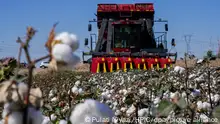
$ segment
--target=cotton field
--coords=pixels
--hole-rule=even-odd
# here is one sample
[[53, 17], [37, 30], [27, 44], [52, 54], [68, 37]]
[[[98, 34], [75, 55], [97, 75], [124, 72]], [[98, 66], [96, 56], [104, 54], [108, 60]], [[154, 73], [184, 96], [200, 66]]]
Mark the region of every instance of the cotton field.
[[[182, 124], [189, 123], [218, 123], [220, 118], [220, 101], [220, 80], [219, 67], [209, 67], [207, 63], [202, 61], [197, 62], [195, 66], [188, 68], [177, 66], [163, 70], [146, 70], [148, 71], [133, 70], [126, 72], [121, 71], [110, 73], [104, 73], [92, 74], [88, 72], [77, 72], [72, 70], [80, 61], [79, 57], [73, 53], [79, 48], [79, 42], [76, 35], [68, 32], [64, 32], [57, 34], [54, 33], [54, 27], [51, 31], [48, 40], [45, 45], [48, 51], [48, 55], [33, 61], [31, 60], [27, 49], [28, 44], [35, 32], [32, 27], [28, 27], [27, 32], [28, 36], [24, 43], [19, 37], [17, 41], [24, 50], [29, 66], [29, 76], [21, 75], [16, 72], [12, 74], [7, 71], [15, 69], [16, 61], [8, 61], [2, 68], [2, 82], [0, 85], [0, 101], [2, 104], [1, 112], [2, 116], [0, 124], [23, 124], [25, 119], [27, 124], [92, 124], [102, 123], [103, 124], [123, 124], [170, 123], [178, 123]], [[33, 76], [32, 74], [35, 63], [49, 57], [49, 72], [41, 73]]]
[[[209, 114], [215, 115], [220, 97], [219, 84], [220, 78], [218, 72], [218, 68], [208, 68], [203, 65], [199, 65], [199, 66], [189, 69], [188, 79], [185, 74], [186, 69], [178, 66], [165, 72], [151, 71], [144, 71], [118, 72], [102, 74], [91, 74], [86, 72], [80, 73], [66, 72], [50, 74], [51, 75], [38, 75], [38, 77], [34, 78], [34, 85], [40, 87], [43, 93], [44, 103], [42, 113], [45, 115], [39, 116], [39, 121], [41, 116], [43, 119], [42, 124], [48, 124], [51, 122], [57, 122], [64, 124], [68, 121], [74, 124], [81, 123], [85, 123], [86, 118], [92, 120], [101, 122], [108, 121], [112, 121], [112, 123], [132, 123], [137, 117], [140, 124], [145, 123], [150, 119], [145, 119], [143, 118], [166, 118], [167, 120], [171, 120], [175, 118], [181, 118], [181, 123], [185, 123], [191, 119], [192, 116], [191, 109], [195, 110], [194, 119], [198, 119], [203, 122], [217, 122], [219, 118], [215, 116], [210, 117]], [[211, 91], [209, 92], [208, 84], [210, 79], [210, 85]], [[210, 69], [210, 77], [208, 77], [208, 72]], [[188, 80], [186, 89], [186, 79]], [[157, 119], [153, 120], [156, 121], [160, 121]], [[179, 107], [175, 107], [176, 104]]]

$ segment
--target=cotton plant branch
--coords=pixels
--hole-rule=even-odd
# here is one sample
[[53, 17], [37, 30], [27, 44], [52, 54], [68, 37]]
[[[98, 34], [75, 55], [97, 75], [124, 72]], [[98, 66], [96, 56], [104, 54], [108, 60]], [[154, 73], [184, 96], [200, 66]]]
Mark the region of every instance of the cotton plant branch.
[[[189, 87], [188, 89], [188, 85], [189, 71], [187, 61], [187, 55], [185, 52], [184, 59], [186, 71], [185, 80], [185, 90], [188, 91]], [[190, 120], [191, 118], [190, 123], [191, 124], [192, 124], [194, 120], [195, 113], [195, 109], [194, 105], [192, 105], [188, 107], [188, 111], [189, 109], [191, 113], [190, 116]], [[190, 105], [189, 100], [189, 95], [187, 91], [186, 94], [187, 105]], [[185, 122], [188, 123], [190, 122]]]
[[211, 108], [211, 111], [208, 116], [211, 117], [212, 116], [212, 112], [214, 108], [213, 105], [214, 105], [211, 97], [211, 85], [210, 87], [211, 83], [211, 79], [210, 68], [210, 60], [208, 60], [207, 62], [207, 66], [208, 70], [207, 68], [208, 72], [207, 71], [208, 75], [207, 73], [208, 79], [208, 90], [209, 100]]
[[[187, 55], [186, 52], [184, 58], [186, 70], [185, 81], [185, 89], [188, 90], [188, 78], [189, 74], [187, 62]], [[187, 100], [187, 104], [189, 104], [189, 94], [188, 93], [186, 94]]]
[[[49, 53], [51, 53], [52, 49], [52, 43], [55, 37], [55, 29], [58, 24], [58, 22], [54, 24], [49, 34], [47, 42], [45, 44], [46, 49], [47, 48]], [[51, 61], [52, 57], [51, 56], [49, 61]]]
[[22, 46], [20, 44], [18, 55], [17, 64], [17, 68], [21, 67], [20, 66], [20, 62], [22, 51]]
[[26, 100], [26, 105], [24, 109], [23, 118], [23, 124], [28, 124], [28, 113], [29, 99], [30, 91], [32, 83], [33, 74], [33, 70], [36, 63], [42, 60], [50, 57], [50, 55], [47, 55], [38, 59], [34, 60], [31, 60], [31, 58], [29, 52], [29, 48], [28, 50], [30, 39], [31, 41], [33, 37], [37, 31], [32, 27], [28, 27], [27, 29], [26, 38], [25, 42], [22, 41], [20, 37], [18, 37], [17, 42], [18, 43], [20, 44], [18, 59], [18, 65], [20, 65], [20, 59], [22, 54], [21, 53], [21, 52], [23, 48], [28, 64], [28, 92], [27, 92], [28, 94]]

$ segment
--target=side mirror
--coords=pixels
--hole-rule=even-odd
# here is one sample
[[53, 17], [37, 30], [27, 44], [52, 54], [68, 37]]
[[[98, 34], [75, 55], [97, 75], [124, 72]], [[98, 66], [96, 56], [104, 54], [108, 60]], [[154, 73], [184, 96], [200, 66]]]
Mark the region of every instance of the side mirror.
[[90, 24], [88, 24], [88, 31], [92, 31], [92, 25]]
[[165, 31], [168, 31], [168, 24], [165, 24]]
[[176, 46], [175, 39], [173, 38], [171, 42], [172, 47], [173, 46]]
[[85, 38], [84, 45], [87, 46], [88, 44], [88, 38]]

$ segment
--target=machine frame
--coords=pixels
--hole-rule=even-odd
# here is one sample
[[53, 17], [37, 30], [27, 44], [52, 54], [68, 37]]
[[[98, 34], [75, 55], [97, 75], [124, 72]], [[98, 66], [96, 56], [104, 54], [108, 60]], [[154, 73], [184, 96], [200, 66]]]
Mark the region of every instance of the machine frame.
[[[99, 30], [98, 38], [97, 42], [93, 42], [92, 36], [98, 37], [97, 36], [97, 35], [93, 33], [90, 34], [90, 52], [82, 52], [82, 55], [83, 63], [90, 63], [91, 65], [92, 66], [92, 61], [98, 61], [95, 63], [99, 63], [99, 58], [101, 62], [106, 62], [108, 58], [118, 58], [118, 59], [121, 63], [122, 64], [124, 60], [121, 61], [120, 58], [126, 59], [133, 58], [135, 59], [132, 63], [137, 63], [136, 58], [140, 58], [143, 62], [143, 58], [146, 59], [146, 62], [153, 61], [154, 60], [148, 60], [152, 58], [155, 59], [159, 59], [162, 68], [165, 62], [167, 64], [176, 63], [177, 53], [168, 53], [167, 42], [168, 21], [166, 20], [159, 19], [157, 20], [153, 20], [152, 30], [153, 30], [154, 24], [155, 22], [164, 23], [165, 23], [165, 31], [159, 32], [152, 32], [153, 36], [153, 37], [157, 44], [162, 43], [164, 47], [165, 48], [159, 48], [141, 49], [137, 52], [133, 52], [132, 53], [130, 49], [115, 49], [111, 47], [114, 42], [113, 39], [114, 25], [119, 24], [139, 24], [143, 25], [143, 27], [147, 25], [150, 21], [148, 19], [142, 18], [135, 20], [127, 18], [118, 19], [110, 18], [101, 18], [101, 19], [97, 16], [98, 21], [96, 19], [89, 21], [88, 30], [89, 31], [93, 30], [92, 29], [92, 24], [90, 24], [96, 22]], [[99, 11], [103, 11], [103, 7], [106, 7], [103, 5], [108, 5], [107, 10], [105, 9], [104, 8], [105, 12], [115, 12], [116, 10], [121, 12], [126, 11], [122, 9], [124, 4], [103, 4], [98, 4], [97, 14], [101, 12]], [[107, 32], [107, 39], [106, 51], [104, 52], [99, 49], [101, 49], [101, 45], [105, 42], [104, 39], [104, 34], [106, 30]], [[130, 8], [130, 10], [133, 6], [133, 11], [137, 10], [135, 7], [136, 4], [128, 4]], [[93, 71], [98, 69], [92, 69], [94, 68], [100, 68], [96, 66], [90, 68], [91, 71], [95, 73], [100, 71]], [[92, 56], [92, 58], [87, 60], [87, 62], [84, 58], [84, 56]], [[87, 46], [89, 41], [87, 37], [85, 40], [85, 46]], [[175, 41], [176, 40], [172, 39], [172, 46], [175, 46]], [[171, 61], [170, 57], [174, 55], [174, 61]], [[162, 34], [156, 38], [154, 36], [156, 34]], [[93, 51], [93, 44], [96, 43], [95, 49]], [[154, 7], [152, 10], [152, 8], [148, 11], [152, 11], [154, 15]], [[148, 67], [152, 67], [152, 62], [151, 63]], [[139, 10], [144, 9], [139, 6]], [[151, 5], [151, 2], [147, 4]], [[117, 8], [116, 9], [116, 5], [119, 7]], [[115, 9], [111, 9], [111, 7], [113, 8]], [[102, 8], [102, 10], [99, 9]], [[121, 67], [124, 68], [126, 67]]]

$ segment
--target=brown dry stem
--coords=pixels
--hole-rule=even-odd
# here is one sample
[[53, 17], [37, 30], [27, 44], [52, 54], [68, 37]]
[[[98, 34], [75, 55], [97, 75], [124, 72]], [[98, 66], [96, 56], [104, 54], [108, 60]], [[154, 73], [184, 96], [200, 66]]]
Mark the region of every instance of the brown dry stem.
[[30, 91], [32, 83], [33, 74], [33, 70], [36, 63], [40, 61], [50, 57], [50, 55], [45, 56], [38, 59], [32, 61], [30, 56], [28, 48], [30, 40], [32, 39], [36, 32], [36, 30], [34, 28], [30, 27], [27, 28], [27, 34], [26, 32], [27, 36], [25, 44], [23, 41], [22, 41], [20, 37], [18, 37], [17, 42], [18, 43], [20, 43], [20, 45], [18, 57], [18, 68], [20, 64], [20, 59], [22, 54], [21, 53], [21, 52], [23, 48], [28, 64], [28, 92], [27, 103], [24, 110], [23, 117], [23, 124], [28, 124], [28, 113], [29, 99]]

